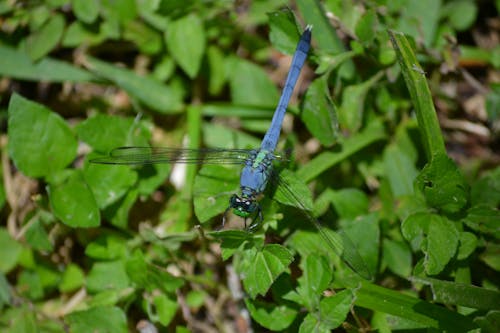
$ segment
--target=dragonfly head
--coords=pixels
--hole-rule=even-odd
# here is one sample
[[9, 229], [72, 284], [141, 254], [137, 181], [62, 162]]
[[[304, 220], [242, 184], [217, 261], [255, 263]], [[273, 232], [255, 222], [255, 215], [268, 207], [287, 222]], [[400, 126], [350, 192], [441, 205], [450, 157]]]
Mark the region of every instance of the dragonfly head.
[[230, 208], [232, 208], [234, 214], [243, 218], [247, 218], [254, 213], [259, 211], [259, 204], [253, 199], [244, 196], [240, 197], [235, 194], [230, 197]]

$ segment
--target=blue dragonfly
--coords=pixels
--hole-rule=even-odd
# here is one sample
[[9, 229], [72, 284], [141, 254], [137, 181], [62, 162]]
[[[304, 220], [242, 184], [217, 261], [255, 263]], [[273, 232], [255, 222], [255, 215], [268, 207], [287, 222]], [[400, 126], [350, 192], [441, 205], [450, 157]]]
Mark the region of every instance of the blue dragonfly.
[[[280, 99], [273, 116], [271, 124], [262, 141], [260, 148], [256, 149], [194, 149], [126, 146], [113, 149], [108, 156], [94, 159], [90, 162], [103, 164], [142, 165], [164, 163], [219, 164], [236, 164], [243, 165], [240, 177], [240, 183], [241, 195], [233, 194], [230, 198], [228, 207], [223, 215], [222, 228], [229, 210], [238, 216], [243, 218], [245, 222], [245, 229], [252, 230], [263, 221], [262, 211], [258, 199], [264, 191], [270, 179], [274, 180], [279, 187], [282, 194], [299, 209], [318, 231], [329, 246], [342, 260], [348, 266], [362, 277], [369, 279], [371, 275], [359, 254], [347, 236], [342, 233], [335, 233], [325, 230], [317, 219], [310, 213], [301, 199], [277, 173], [273, 166], [274, 161], [287, 159], [282, 155], [275, 153], [285, 113], [301, 70], [305, 62], [310, 47], [311, 33], [312, 26], [307, 26], [301, 36], [295, 51], [290, 69]], [[246, 222], [248, 218], [252, 218], [252, 223], [247, 229]]]

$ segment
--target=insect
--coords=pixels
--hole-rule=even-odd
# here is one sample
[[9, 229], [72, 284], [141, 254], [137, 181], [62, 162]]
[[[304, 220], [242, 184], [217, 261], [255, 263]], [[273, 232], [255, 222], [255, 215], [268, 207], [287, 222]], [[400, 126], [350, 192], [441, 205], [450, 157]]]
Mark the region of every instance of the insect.
[[265, 191], [271, 177], [277, 177], [277, 182], [288, 201], [292, 202], [303, 211], [306, 218], [314, 225], [330, 247], [349, 267], [363, 277], [368, 278], [370, 275], [363, 260], [345, 234], [338, 233], [333, 236], [323, 228], [319, 221], [308, 212], [304, 204], [285, 181], [276, 174], [273, 169], [273, 162], [284, 158], [275, 153], [286, 109], [310, 48], [312, 26], [307, 26], [301, 36], [295, 51], [282, 94], [273, 116], [270, 126], [263, 139], [260, 147], [256, 149], [193, 149], [154, 147], [120, 147], [112, 150], [109, 156], [93, 159], [92, 163], [109, 164], [140, 165], [164, 163], [219, 164], [238, 164], [243, 165], [240, 177], [240, 194], [234, 194], [230, 197], [229, 206], [223, 214], [223, 226], [228, 212], [230, 209], [236, 215], [242, 217], [245, 221], [245, 229], [247, 219], [251, 218], [254, 222], [246, 229], [253, 230], [263, 219], [262, 210], [257, 198]]

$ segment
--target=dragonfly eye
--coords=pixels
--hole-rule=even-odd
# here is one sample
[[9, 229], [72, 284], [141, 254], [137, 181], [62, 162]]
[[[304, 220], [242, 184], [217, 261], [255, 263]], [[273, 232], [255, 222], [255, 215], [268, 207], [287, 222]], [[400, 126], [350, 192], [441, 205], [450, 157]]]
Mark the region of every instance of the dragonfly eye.
[[253, 213], [258, 210], [258, 204], [254, 201], [247, 198], [242, 198], [235, 194], [230, 198], [230, 207], [233, 208], [233, 213], [238, 216], [245, 218], [249, 217]]

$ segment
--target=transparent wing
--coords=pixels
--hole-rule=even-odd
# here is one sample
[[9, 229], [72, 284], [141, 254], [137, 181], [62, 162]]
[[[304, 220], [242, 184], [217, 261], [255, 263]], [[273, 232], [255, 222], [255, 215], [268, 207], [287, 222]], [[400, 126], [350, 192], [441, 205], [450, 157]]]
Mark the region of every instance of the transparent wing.
[[293, 190], [289, 184], [281, 177], [277, 173], [273, 172], [273, 178], [277, 183], [278, 189], [281, 193], [291, 205], [300, 209], [306, 218], [318, 231], [321, 236], [336, 255], [340, 257], [343, 262], [356, 273], [367, 280], [371, 280], [372, 274], [350, 239], [343, 231], [339, 231], [335, 232], [322, 226], [320, 222], [314, 217], [300, 198], [298, 192]]
[[90, 163], [106, 164], [139, 165], [166, 163], [210, 164], [244, 164], [245, 162], [254, 151], [245, 149], [192, 149], [176, 148], [154, 147], [144, 147], [128, 146], [113, 149], [108, 156], [92, 159]]

